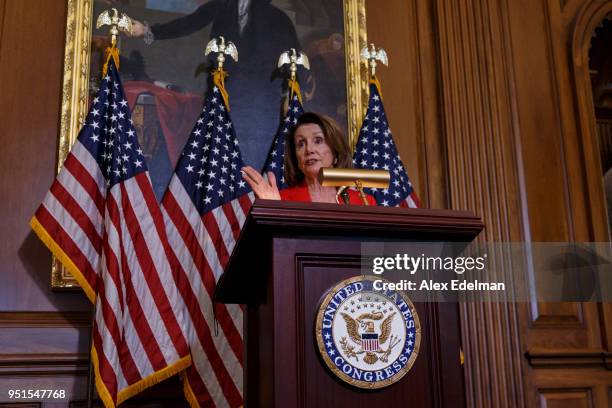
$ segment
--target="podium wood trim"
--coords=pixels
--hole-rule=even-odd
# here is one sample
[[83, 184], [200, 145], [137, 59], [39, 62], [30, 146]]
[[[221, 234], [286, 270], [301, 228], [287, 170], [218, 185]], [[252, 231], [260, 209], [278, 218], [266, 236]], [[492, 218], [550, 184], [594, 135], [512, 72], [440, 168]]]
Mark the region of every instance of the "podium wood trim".
[[[481, 219], [470, 212], [442, 210], [394, 208], [363, 206], [339, 206], [335, 204], [287, 202], [278, 200], [266, 200], [256, 199], [248, 215], [225, 272], [220, 279], [215, 292], [215, 300], [224, 303], [259, 303], [264, 300], [260, 295], [265, 294], [263, 278], [270, 266], [271, 250], [270, 241], [272, 232], [277, 236], [291, 237], [299, 231], [300, 235], [318, 235], [324, 232], [327, 237], [351, 237], [356, 240], [433, 240], [455, 242], [471, 242], [484, 227]], [[257, 234], [251, 232], [257, 229]]]

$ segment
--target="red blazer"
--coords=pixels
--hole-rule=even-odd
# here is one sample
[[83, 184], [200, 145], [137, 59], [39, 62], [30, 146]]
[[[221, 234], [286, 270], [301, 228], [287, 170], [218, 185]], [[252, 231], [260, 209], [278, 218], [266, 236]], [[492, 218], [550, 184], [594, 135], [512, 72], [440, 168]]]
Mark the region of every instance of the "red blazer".
[[[306, 183], [303, 181], [297, 185], [281, 190], [280, 193], [281, 199], [285, 201], [312, 202]], [[350, 205], [363, 205], [362, 199], [357, 191], [353, 189], [349, 189], [349, 201]], [[370, 195], [366, 194], [367, 200], [371, 206], [377, 206], [375, 199]]]

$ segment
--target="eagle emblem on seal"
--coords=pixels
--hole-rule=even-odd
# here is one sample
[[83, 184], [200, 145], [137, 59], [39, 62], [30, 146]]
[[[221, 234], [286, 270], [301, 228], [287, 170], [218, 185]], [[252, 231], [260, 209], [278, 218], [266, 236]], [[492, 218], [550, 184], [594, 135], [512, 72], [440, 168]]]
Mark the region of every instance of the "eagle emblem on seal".
[[388, 362], [388, 357], [392, 350], [399, 342], [398, 337], [391, 334], [391, 323], [396, 313], [391, 313], [385, 317], [383, 312], [377, 312], [373, 313], [364, 313], [360, 315], [355, 319], [346, 313], [340, 313], [345, 322], [349, 339], [343, 337], [340, 341], [344, 353], [350, 358], [354, 358], [359, 362], [359, 355], [365, 354], [362, 360], [368, 364], [375, 364], [379, 359], [383, 362]]

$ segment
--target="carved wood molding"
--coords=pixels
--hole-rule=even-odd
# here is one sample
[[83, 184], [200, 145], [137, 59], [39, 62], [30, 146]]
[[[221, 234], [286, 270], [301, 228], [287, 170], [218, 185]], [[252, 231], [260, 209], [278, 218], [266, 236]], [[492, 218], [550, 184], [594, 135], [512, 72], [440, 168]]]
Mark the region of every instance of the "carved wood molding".
[[561, 350], [557, 351], [553, 350], [541, 350], [535, 349], [527, 351], [525, 355], [530, 364], [534, 367], [542, 368], [549, 367], [602, 367], [608, 370], [612, 370], [612, 353], [600, 350]]
[[[322, 267], [330, 269], [335, 268], [348, 268], [359, 269], [361, 260], [361, 257], [357, 256], [328, 254], [303, 254], [295, 256], [296, 280], [294, 296], [296, 300], [296, 313], [299, 322], [297, 326], [297, 344], [296, 349], [298, 350], [297, 359], [298, 362], [297, 367], [305, 367], [306, 361], [306, 357], [304, 354], [304, 340], [312, 337], [312, 333], [306, 333], [304, 329], [307, 325], [304, 319], [305, 313], [305, 300], [303, 291], [305, 279], [305, 269], [309, 267]], [[305, 391], [306, 380], [302, 369], [298, 369], [296, 375], [298, 386], [299, 401], [305, 401], [306, 389]], [[299, 408], [305, 408], [301, 404]]]
[[[599, 23], [612, 13], [612, 1], [591, 0], [584, 3], [574, 18], [575, 23], [568, 34], [571, 44], [570, 55], [573, 67], [574, 90], [578, 122], [578, 128], [586, 177], [585, 183], [588, 189], [589, 217], [591, 233], [590, 240], [595, 241], [610, 241], [609, 223], [605, 199], [605, 194], [601, 180], [603, 172], [601, 162], [591, 158], [599, 156], [601, 149], [599, 145], [595, 113], [589, 68], [589, 50], [593, 33]], [[612, 331], [608, 323], [612, 318], [612, 308], [608, 306], [600, 306], [602, 335], [606, 347], [610, 349], [612, 342]]]
[[443, 234], [453, 240], [459, 239], [465, 235], [468, 242], [482, 230], [483, 224], [479, 217], [468, 211], [458, 211], [419, 209], [391, 208], [359, 206], [341, 207], [334, 204], [316, 203], [309, 203], [285, 202], [277, 200], [265, 200], [257, 199], [248, 216], [246, 226], [251, 221], [259, 225], [281, 225], [287, 228], [303, 228], [307, 230], [334, 228], [339, 231], [346, 229], [355, 232], [366, 232], [371, 233], [378, 230], [382, 233], [388, 233], [390, 228], [403, 234], [418, 233], [428, 233]]
[[[92, 30], [92, 24], [93, 0], [67, 0], [66, 41], [64, 56], [64, 71], [62, 89], [62, 99], [60, 119], [60, 128], [58, 144], [58, 155], [56, 169], [59, 172], [69, 152], [71, 145], [76, 137], [74, 129], [79, 129], [85, 118], [87, 111], [87, 91], [89, 84], [89, 67], [90, 41]], [[78, 288], [78, 283], [55, 257], [52, 257], [51, 286], [55, 288]]]
[[[517, 107], [514, 96], [511, 43], [509, 35], [508, 7], [506, 1], [478, 0], [467, 2], [451, 2], [437, 0], [436, 10], [439, 51], [443, 130], [445, 134], [451, 209], [468, 209], [482, 216], [487, 229], [479, 238], [484, 241], [495, 242], [521, 241], [528, 232], [528, 216], [524, 205], [525, 188], [520, 179], [522, 163]], [[461, 305], [462, 342], [465, 355], [465, 380], [467, 407], [489, 406], [508, 407], [525, 407], [526, 401], [523, 386], [521, 345], [518, 325], [519, 317], [518, 306], [512, 303], [471, 303]]]
[[603, 406], [598, 404], [594, 401], [593, 389], [589, 388], [566, 388], [544, 388], [538, 389], [538, 402], [540, 407], [574, 406], [572, 407], [580, 406], [584, 407]]
[[41, 354], [0, 354], [0, 377], [4, 376], [45, 375], [58, 375], [67, 374], [71, 375], [78, 374], [87, 374], [89, 363], [89, 356], [86, 354], [75, 353], [57, 354]]
[[92, 317], [90, 312], [0, 312], [0, 328], [29, 327], [47, 327], [51, 328], [62, 327], [86, 327], [90, 326]]
[[582, 156], [586, 178], [585, 182], [588, 192], [589, 211], [591, 233], [589, 238], [594, 242], [608, 241], [610, 236], [607, 225], [607, 212], [601, 178], [603, 173], [600, 161], [591, 159], [599, 156], [600, 149], [598, 143], [597, 128], [589, 68], [589, 61], [588, 54], [591, 43], [591, 38], [596, 27], [612, 10], [612, 1], [585, 1], [575, 18], [574, 28], [567, 33], [571, 43], [570, 57], [572, 62], [574, 79], [573, 90], [575, 95], [578, 124], [579, 142], [582, 148]]
[[574, 311], [574, 313], [565, 315], [561, 314], [555, 314], [549, 315], [538, 312], [537, 317], [530, 322], [529, 327], [532, 328], [546, 328], [559, 329], [563, 328], [568, 329], [576, 329], [583, 330], [586, 328], [584, 320], [584, 312], [580, 303], [575, 303], [570, 305]]

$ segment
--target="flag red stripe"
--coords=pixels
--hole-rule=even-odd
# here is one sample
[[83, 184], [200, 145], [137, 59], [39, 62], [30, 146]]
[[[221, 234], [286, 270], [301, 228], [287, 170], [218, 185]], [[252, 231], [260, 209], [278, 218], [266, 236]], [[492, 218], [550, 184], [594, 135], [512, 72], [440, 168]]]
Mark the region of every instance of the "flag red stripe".
[[[209, 295], [212, 302], [216, 285], [213, 272], [201, 249], [198, 240], [188, 219], [186, 218], [172, 193], [165, 194], [165, 196], [163, 204], [176, 228], [190, 253], [194, 262], [197, 267], [202, 281]], [[243, 360], [243, 350], [242, 337], [235, 326], [225, 304], [216, 304], [215, 309], [216, 317], [234, 353], [242, 365]]]
[[[146, 279], [174, 345], [181, 356], [188, 354], [188, 344], [178, 323], [175, 316], [173, 307], [164, 290], [163, 285], [157, 273], [152, 273], [152, 279]], [[153, 219], [156, 229], [165, 251], [169, 258], [174, 255], [168, 243], [162, 215], [155, 197], [149, 180], [145, 173], [135, 176], [139, 189]], [[171, 267], [175, 284], [177, 270]], [[173, 267], [179, 267], [178, 261], [175, 261]]]
[[[220, 378], [217, 370], [213, 368], [216, 377], [219, 383], [219, 387], [228, 403], [229, 406], [234, 407], [242, 406], [243, 400], [242, 396], [232, 380], [229, 376], [224, 376]], [[192, 388], [197, 397], [198, 401], [202, 402], [202, 399], [207, 399], [212, 398], [202, 379], [202, 377], [198, 371], [193, 367], [189, 367], [187, 370], [187, 377]], [[209, 354], [206, 350], [206, 353], [209, 358], [209, 362], [213, 365]], [[211, 344], [213, 349], [217, 349]], [[212, 400], [210, 404], [215, 404]], [[207, 406], [202, 404], [201, 404], [201, 406]]]
[[[121, 340], [122, 337], [117, 318], [111, 306], [106, 297], [105, 286], [105, 282], [101, 279], [99, 283], [99, 289], [98, 298], [99, 296], [98, 307], [102, 307], [102, 315], [105, 325], [108, 330], [105, 337], [110, 337], [114, 344], [120, 357], [121, 365], [121, 370], [126, 381], [130, 384], [137, 382], [141, 379], [141, 375], [125, 342]], [[105, 353], [98, 353], [99, 356]]]
[[[202, 313], [198, 299], [193, 290], [186, 276], [177, 280], [177, 285], [185, 303], [200, 344], [205, 345], [213, 342], [209, 326]], [[240, 335], [235, 329], [233, 325], [229, 326], [236, 333], [232, 336], [228, 336], [223, 327], [228, 327], [225, 322], [219, 322], [226, 338], [231, 346], [235, 344], [242, 344]], [[217, 366], [213, 363], [218, 360], [213, 358], [210, 362], [217, 375], [229, 377], [232, 383], [231, 376], [225, 369], [225, 365]], [[172, 251], [172, 261], [179, 269], [181, 274], [186, 274], [178, 260]], [[223, 310], [219, 310], [217, 316], [222, 315], [224, 320], [231, 319], [224, 306]], [[236, 357], [241, 363], [242, 353], [242, 347], [237, 348], [241, 354]], [[205, 258], [201, 262], [206, 263]], [[235, 354], [236, 349], [232, 348]], [[166, 200], [169, 199], [167, 194]], [[237, 336], [237, 339], [232, 337]]]
[[[205, 320], [195, 299], [191, 300], [186, 301], [200, 345], [204, 351], [225, 397], [229, 401], [234, 401], [235, 405], [242, 403], [242, 397], [226, 367], [223, 360], [219, 354], [214, 342], [210, 328]], [[199, 379], [199, 374], [194, 370], [188, 370], [187, 374], [190, 379], [193, 375]], [[193, 390], [197, 394], [202, 392], [195, 389], [200, 390], [200, 386]], [[201, 386], [206, 388], [202, 382]], [[231, 346], [231, 341], [228, 341]]]
[[[109, 266], [108, 261], [111, 260], [118, 266], [121, 262], [121, 268], [118, 268], [110, 278], [115, 282], [121, 282], [121, 275], [123, 275], [123, 281], [120, 286], [115, 284], [119, 294], [124, 312], [128, 312], [129, 317], [132, 321], [143, 349], [147, 355], [151, 364], [156, 369], [151, 358], [151, 353], [147, 341], [143, 341], [143, 337], [151, 340], [152, 332], [144, 315], [140, 302], [132, 286], [132, 274], [128, 264], [123, 245], [121, 223], [121, 217], [120, 210], [114, 197], [111, 193], [108, 197], [106, 201], [108, 210], [108, 218], [116, 230], [118, 242], [116, 244], [119, 248], [119, 254], [114, 254], [109, 238], [105, 241], [109, 243], [109, 252], [113, 257], [107, 259], [107, 267]], [[113, 336], [119, 353], [123, 357], [129, 360], [121, 360], [121, 369], [128, 384], [133, 384], [141, 379], [142, 375], [131, 355], [128, 344], [125, 341], [125, 336], [117, 337]], [[105, 317], [109, 314], [115, 315], [112, 310], [109, 312], [105, 310]], [[126, 300], [123, 298], [122, 290], [119, 288], [124, 288]], [[158, 348], [152, 352], [161, 354], [161, 350]], [[151, 347], [157, 346], [157, 342], [153, 341]], [[123, 304], [127, 304], [128, 311], [125, 311]], [[114, 255], [119, 256], [119, 260]], [[118, 343], [118, 339], [122, 340]]]
[[106, 289], [104, 280], [101, 279], [98, 285], [98, 293], [99, 301], [97, 302], [97, 306], [102, 308], [102, 313], [109, 334], [117, 345], [120, 343], [121, 335], [121, 331], [119, 327], [115, 313], [106, 296]]
[[[201, 407], [214, 407], [215, 403], [208, 389], [202, 379], [202, 377], [196, 369], [195, 367], [191, 366], [186, 371], [186, 378], [189, 383], [189, 385]], [[241, 399], [239, 403], [243, 403]]]
[[[416, 193], [412, 192], [404, 199], [400, 201], [399, 206], [401, 208], [420, 208], [421, 206], [420, 202]], [[411, 206], [414, 202], [415, 207]], [[410, 201], [411, 199], [413, 202], [412, 204]]]
[[[108, 274], [117, 289], [120, 309], [124, 311], [125, 304], [125, 300], [123, 296], [123, 293], [120, 289], [122, 286], [119, 262], [117, 255], [110, 246], [108, 233], [105, 229], [104, 238], [104, 243], [103, 248], [105, 259], [105, 264]], [[113, 207], [114, 200], [107, 200], [109, 220], [110, 218], [112, 220], [111, 214], [119, 210]], [[119, 231], [115, 225], [114, 227], [119, 235]]]
[[210, 211], [202, 216], [201, 218], [205, 228], [207, 231], [210, 237], [217, 254], [217, 256], [222, 267], [226, 266], [229, 260], [229, 255], [226, 248], [222, 235], [212, 211]]
[[148, 358], [151, 365], [155, 371], [162, 369], [167, 365], [156, 338], [150, 326], [132, 282], [132, 273], [127, 264], [127, 257], [122, 247], [121, 251], [122, 265], [122, 270], [124, 282], [126, 302], [129, 312], [129, 316], [136, 331], [139, 339]]
[[70, 153], [64, 164], [64, 168], [68, 169], [74, 178], [82, 185], [84, 190], [88, 193], [91, 199], [95, 204], [101, 214], [104, 214], [104, 202], [105, 200], [99, 190], [98, 185], [94, 179], [80, 161], [75, 157], [73, 153]]
[[96, 252], [101, 253], [102, 240], [88, 215], [83, 210], [73, 197], [64, 187], [60, 182], [55, 181], [52, 185], [50, 189], [51, 192], [80, 227], [88, 238]]
[[[163, 369], [167, 364], [154, 334], [146, 317], [132, 281], [134, 277], [129, 265], [122, 241], [121, 248], [121, 256], [123, 279], [126, 292], [126, 301], [132, 322], [137, 329], [137, 333], [151, 364], [155, 371]], [[143, 240], [145, 239], [139, 228], [138, 219], [132, 210], [124, 184], [119, 184], [121, 191], [121, 206], [124, 216], [124, 221], [130, 235], [132, 243], [134, 247], [135, 253], [139, 255], [137, 258], [141, 270], [147, 282], [156, 274], [151, 272], [156, 271], [150, 255]], [[108, 200], [114, 200], [113, 194], [109, 194]], [[118, 224], [119, 220], [113, 220], [113, 224]]]
[[416, 193], [414, 191], [410, 193], [410, 196], [417, 206], [419, 208], [421, 207], [421, 203]]
[[93, 345], [96, 350], [96, 354], [98, 358], [98, 368], [101, 379], [114, 401], [116, 401], [118, 389], [117, 379], [110, 363], [107, 359], [103, 349], [103, 340], [98, 330], [98, 326], [94, 322], [94, 326], [92, 330], [93, 341]]
[[[229, 401], [234, 401], [239, 404], [242, 400], [240, 392], [236, 387], [215, 346], [212, 338], [210, 329], [201, 312], [199, 304], [192, 291], [185, 291], [181, 290], [193, 322], [195, 331], [199, 341], [206, 355], [224, 394]], [[163, 204], [192, 257], [194, 264], [198, 266], [201, 279], [211, 299], [214, 291], [214, 279], [209, 265], [200, 247], [192, 227], [182, 211], [172, 193], [168, 192], [164, 198]], [[217, 318], [232, 350], [240, 362], [242, 362], [242, 339], [233, 324], [224, 304], [217, 311]], [[189, 383], [195, 386], [193, 390], [196, 394], [200, 388], [197, 384]]]
[[251, 193], [242, 196], [238, 198], [238, 201], [243, 210], [243, 211], [245, 215], [245, 219], [252, 206], [252, 200], [250, 196]]
[[62, 227], [42, 204], [37, 211], [35, 216], [44, 228], [53, 238], [57, 244], [72, 261], [87, 281], [94, 292], [96, 293], [97, 275], [89, 261], [83, 254], [80, 249]]
[[[241, 230], [241, 226], [237, 218], [233, 208], [231, 202], [229, 202], [222, 205], [222, 210], [226, 216], [227, 220], [231, 227], [234, 240], [233, 240], [235, 244], [235, 241], [239, 235]], [[231, 248], [225, 248], [231, 253], [233, 247]]]
[[[233, 401], [233, 406], [239, 405], [242, 401], [242, 397], [226, 367], [213, 341], [211, 330], [207, 323], [203, 321], [203, 317], [199, 309], [189, 312], [193, 316], [194, 312], [199, 315], [194, 321], [195, 330], [200, 344], [205, 353], [219, 383], [224, 395], [228, 401]], [[196, 323], [200, 320], [200, 324]]]
[[[142, 378], [130, 351], [125, 341], [120, 341], [121, 335], [116, 320], [116, 316], [110, 304], [106, 299], [105, 280], [101, 279], [99, 293], [100, 299], [103, 304], [103, 314], [107, 327], [112, 327], [110, 333], [114, 341], [120, 357], [122, 373], [129, 384], [135, 383]], [[108, 231], [105, 231], [104, 240], [104, 251], [106, 267], [109, 276], [116, 289], [119, 302], [120, 310], [124, 310], [125, 301], [123, 296], [122, 287], [120, 276], [119, 260], [111, 247], [109, 241]], [[113, 220], [112, 214], [118, 214], [118, 209], [115, 205], [115, 200], [107, 200], [109, 219]], [[117, 229], [116, 224], [113, 228]], [[112, 322], [108, 321], [112, 318]], [[120, 230], [117, 230], [118, 235]]]

